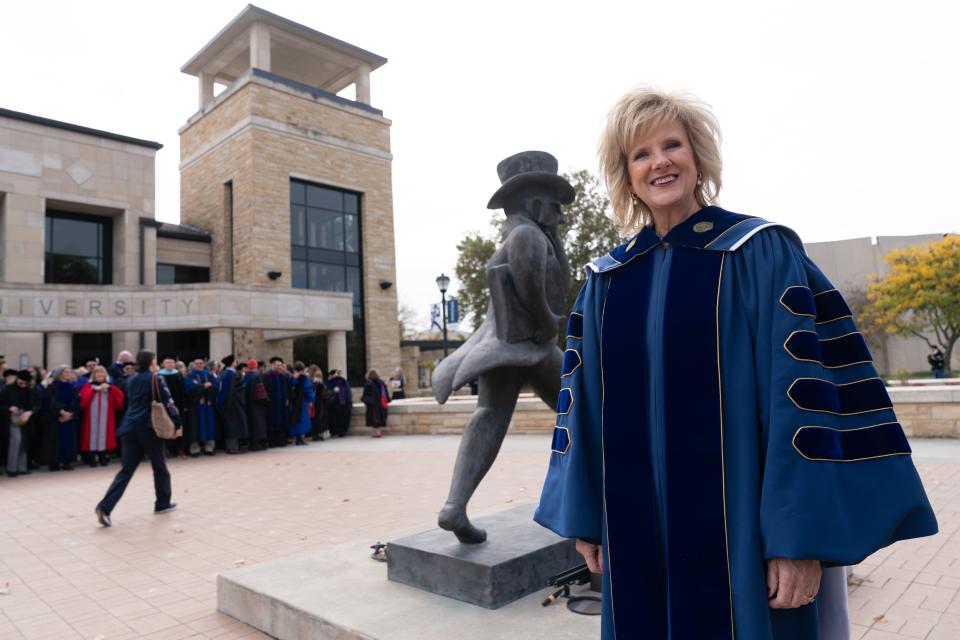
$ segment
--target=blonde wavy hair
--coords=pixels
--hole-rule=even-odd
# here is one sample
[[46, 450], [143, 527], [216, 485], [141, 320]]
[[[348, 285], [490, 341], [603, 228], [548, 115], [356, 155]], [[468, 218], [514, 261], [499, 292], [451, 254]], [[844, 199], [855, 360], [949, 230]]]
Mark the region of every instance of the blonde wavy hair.
[[627, 155], [637, 136], [673, 119], [678, 120], [684, 127], [691, 144], [700, 177], [695, 188], [695, 197], [700, 206], [715, 204], [722, 185], [722, 164], [720, 152], [721, 135], [718, 123], [709, 106], [696, 98], [684, 94], [663, 92], [649, 87], [642, 87], [625, 94], [610, 110], [598, 149], [601, 176], [606, 185], [613, 210], [614, 219], [624, 236], [634, 235], [644, 226], [652, 223], [652, 213], [643, 201], [634, 202], [627, 166]]

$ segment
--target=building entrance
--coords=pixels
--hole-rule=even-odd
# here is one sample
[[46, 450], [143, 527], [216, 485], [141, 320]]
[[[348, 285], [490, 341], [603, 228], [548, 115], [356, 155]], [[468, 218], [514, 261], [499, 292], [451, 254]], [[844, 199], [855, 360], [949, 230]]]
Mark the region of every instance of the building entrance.
[[328, 373], [327, 369], [328, 365], [328, 358], [327, 335], [312, 335], [294, 339], [293, 347], [294, 361], [298, 360], [308, 364], [316, 364], [320, 365], [326, 378]]
[[72, 335], [72, 356], [73, 362], [68, 364], [79, 367], [91, 360], [96, 360], [104, 366], [108, 366], [113, 360], [112, 333], [76, 333]]
[[210, 346], [209, 331], [203, 330], [199, 331], [183, 331], [157, 332], [157, 356], [161, 359], [167, 356], [171, 356], [186, 363], [199, 357], [207, 360], [210, 356]]

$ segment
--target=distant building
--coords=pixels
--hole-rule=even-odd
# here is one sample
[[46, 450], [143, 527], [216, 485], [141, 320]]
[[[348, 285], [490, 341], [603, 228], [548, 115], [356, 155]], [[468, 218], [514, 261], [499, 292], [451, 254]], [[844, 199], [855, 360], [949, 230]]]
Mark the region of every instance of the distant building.
[[[389, 371], [399, 366], [389, 120], [370, 104], [370, 74], [387, 59], [249, 5], [180, 69], [198, 78], [199, 109], [180, 130], [181, 225], [159, 223], [154, 212], [155, 155], [161, 144], [6, 110], [0, 110], [0, 350], [11, 364], [79, 364], [91, 356], [111, 357], [120, 350], [147, 347], [184, 358], [233, 354], [263, 358], [276, 354], [347, 370], [355, 382], [372, 366]], [[353, 85], [354, 100], [336, 95]]]
[[[946, 234], [926, 234], [911, 236], [877, 236], [875, 243], [870, 237], [827, 242], [805, 243], [806, 252], [837, 288], [849, 299], [854, 300], [865, 295], [871, 276], [883, 276], [891, 271], [882, 258], [892, 250], [942, 241]], [[880, 339], [880, 349], [873, 348], [875, 364], [882, 374], [890, 376], [901, 370], [912, 372], [930, 369], [926, 359], [930, 351], [926, 343], [919, 338], [882, 335]], [[954, 367], [960, 365], [960, 345], [953, 354]]]

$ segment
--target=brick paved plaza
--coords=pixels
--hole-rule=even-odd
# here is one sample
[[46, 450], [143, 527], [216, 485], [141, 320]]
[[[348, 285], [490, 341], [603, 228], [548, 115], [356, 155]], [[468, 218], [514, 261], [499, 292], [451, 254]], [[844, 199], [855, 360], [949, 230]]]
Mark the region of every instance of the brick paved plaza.
[[[170, 461], [177, 512], [154, 516], [150, 465], [143, 465], [113, 515], [114, 528], [98, 528], [92, 509], [119, 466], [0, 479], [0, 639], [93, 639], [268, 638], [216, 611], [216, 576], [219, 571], [351, 540], [385, 540], [392, 533], [429, 527], [444, 498], [459, 438], [455, 436], [393, 436], [378, 440], [356, 437], [253, 454]], [[941, 533], [934, 538], [897, 544], [854, 568], [850, 600], [854, 639], [877, 640], [916, 638], [953, 640], [960, 637], [960, 518], [960, 444], [955, 441], [913, 441], [917, 462], [940, 521]], [[472, 503], [472, 513], [488, 512], [537, 498], [547, 462], [549, 436], [509, 436], [499, 459]]]

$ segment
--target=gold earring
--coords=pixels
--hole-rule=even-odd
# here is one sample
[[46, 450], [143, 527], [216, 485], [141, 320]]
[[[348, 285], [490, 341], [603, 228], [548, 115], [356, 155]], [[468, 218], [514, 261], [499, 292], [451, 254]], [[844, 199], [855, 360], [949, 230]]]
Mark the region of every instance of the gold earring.
[[639, 207], [641, 203], [641, 202], [639, 198], [636, 194], [631, 194], [632, 198], [632, 202], [635, 207]]
[[697, 177], [697, 182], [700, 183], [701, 183], [703, 179], [703, 175], [702, 172], [698, 172]]

